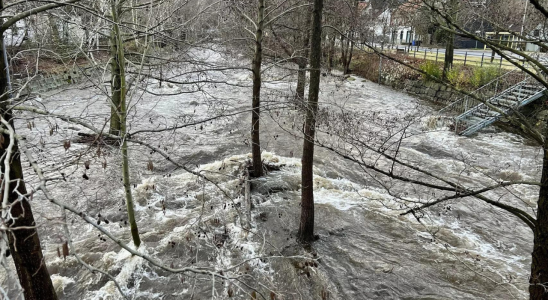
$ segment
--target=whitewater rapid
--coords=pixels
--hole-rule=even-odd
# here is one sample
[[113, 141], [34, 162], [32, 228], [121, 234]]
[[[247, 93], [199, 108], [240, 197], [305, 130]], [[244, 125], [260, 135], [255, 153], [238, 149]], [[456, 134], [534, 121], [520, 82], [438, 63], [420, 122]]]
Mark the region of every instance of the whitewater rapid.
[[[169, 163], [160, 155], [140, 146], [129, 147], [137, 218], [143, 241], [141, 250], [174, 267], [196, 265], [220, 270], [250, 260], [230, 274], [252, 274], [254, 280], [243, 278], [247, 284], [261, 283], [286, 299], [313, 299], [325, 291], [331, 299], [510, 299], [526, 297], [532, 239], [531, 231], [513, 216], [473, 199], [455, 200], [433, 208], [420, 223], [411, 215], [400, 216], [397, 200], [357, 165], [325, 149], [317, 148], [315, 172], [316, 231], [320, 238], [313, 246], [312, 255], [295, 246], [300, 196], [300, 161], [302, 140], [298, 135], [303, 119], [290, 107], [282, 111], [262, 114], [262, 133], [263, 160], [281, 168], [254, 183], [253, 235], [242, 229], [237, 208], [242, 203], [240, 170], [248, 159], [250, 114], [246, 112], [175, 130], [138, 134], [134, 136], [166, 151], [177, 162], [206, 175], [235, 197], [236, 207], [215, 187]], [[45, 142], [32, 150], [49, 175], [59, 174], [61, 167], [68, 181], [51, 183], [52, 194], [94, 216], [100, 214], [111, 221], [105, 227], [130, 244], [129, 231], [126, 227], [117, 148], [104, 147], [104, 152], [97, 156], [97, 149], [74, 143], [68, 151], [63, 150], [63, 141], [76, 138], [85, 128], [49, 118], [33, 118], [34, 128], [21, 130], [31, 144]], [[528, 145], [520, 136], [490, 128], [473, 137], [461, 137], [442, 126], [404, 140], [400, 149], [407, 159], [428, 170], [474, 186], [509, 178], [534, 181], [539, 179], [540, 147]], [[233, 283], [188, 275], [173, 275], [153, 267], [110, 242], [104, 242], [93, 227], [71, 216], [70, 228], [77, 249], [72, 249], [87, 262], [112, 274], [133, 299], [185, 299], [226, 298], [229, 289], [235, 289], [238, 299], [249, 299], [249, 292]], [[205, 92], [164, 96], [135, 92], [130, 103], [130, 132], [153, 128], [158, 129], [249, 108], [251, 101], [251, 75], [242, 70], [204, 72], [211, 78], [228, 83], [200, 86]], [[424, 101], [357, 77], [322, 76], [320, 106], [390, 116], [421, 116], [413, 128], [421, 131], [436, 109]], [[59, 210], [36, 196], [33, 206], [52, 279], [62, 299], [120, 299], [117, 289], [107, 277], [86, 271], [70, 256], [66, 261], [57, 257], [57, 248], [65, 240]], [[81, 117], [101, 128], [110, 110], [104, 97], [95, 87], [80, 87], [51, 92], [29, 104], [58, 113]], [[288, 70], [274, 69], [264, 75], [263, 102], [286, 107], [295, 85], [287, 80]], [[519, 185], [491, 195], [517, 205], [523, 205], [531, 212], [538, 189]], [[255, 259], [260, 256], [303, 256], [320, 259], [313, 271], [296, 267], [295, 260], [273, 259]], [[151, 81], [148, 90], [171, 94], [193, 88]], [[10, 279], [3, 274], [0, 279], [15, 297], [19, 295], [12, 268]], [[195, 55], [210, 61], [223, 61], [222, 55], [206, 51]], [[60, 130], [49, 137], [51, 125], [60, 124]], [[16, 121], [24, 128], [29, 114]], [[26, 175], [29, 182], [37, 182], [28, 168]], [[219, 248], [213, 246], [223, 234], [224, 244]], [[83, 160], [91, 160], [91, 169], [84, 170]], [[155, 166], [152, 171], [146, 168], [150, 161]], [[84, 172], [90, 179], [81, 178]]]

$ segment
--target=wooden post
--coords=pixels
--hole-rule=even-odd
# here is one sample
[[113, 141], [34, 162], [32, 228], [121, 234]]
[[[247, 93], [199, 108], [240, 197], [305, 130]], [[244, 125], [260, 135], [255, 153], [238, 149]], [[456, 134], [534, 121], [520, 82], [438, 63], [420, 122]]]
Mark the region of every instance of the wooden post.
[[427, 51], [425, 48], [424, 54], [425, 52], [424, 56], [424, 60], [426, 60], [427, 56]]
[[482, 53], [482, 57], [480, 67], [482, 67], [483, 66], [484, 58], [485, 53]]
[[467, 50], [465, 53], [464, 64], [464, 66], [466, 66], [467, 58]]
[[437, 48], [436, 55], [436, 63], [438, 61], [439, 49], [440, 48]]
[[501, 55], [499, 66], [499, 70], [502, 66], [502, 59], [503, 59]]

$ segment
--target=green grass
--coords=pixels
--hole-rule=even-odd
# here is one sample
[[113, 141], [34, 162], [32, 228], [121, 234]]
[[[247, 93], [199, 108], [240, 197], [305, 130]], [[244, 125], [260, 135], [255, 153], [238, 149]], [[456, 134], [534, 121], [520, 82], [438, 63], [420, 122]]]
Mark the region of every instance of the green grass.
[[[483, 57], [475, 56], [467, 56], [465, 65], [465, 55], [454, 55], [453, 65], [458, 65], [475, 66], [490, 67], [500, 67], [506, 69], [515, 69], [516, 67], [508, 61], [504, 60], [500, 64], [500, 58], [496, 59], [491, 63], [490, 59], [491, 59], [490, 55], [486, 55], [483, 60], [483, 65], [481, 62]], [[407, 53], [409, 57], [414, 57], [418, 59], [424, 59], [432, 61], [443, 62], [445, 58], [445, 54], [441, 53], [438, 54], [434, 53], [426, 52], [426, 57], [424, 52], [419, 52], [411, 51]]]

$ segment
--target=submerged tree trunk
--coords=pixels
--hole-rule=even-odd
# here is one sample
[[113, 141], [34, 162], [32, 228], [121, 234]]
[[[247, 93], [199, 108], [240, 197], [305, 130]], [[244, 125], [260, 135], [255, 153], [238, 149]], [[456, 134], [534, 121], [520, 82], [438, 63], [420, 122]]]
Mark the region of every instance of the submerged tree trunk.
[[304, 52], [303, 55], [304, 59], [299, 59], [298, 68], [299, 66], [296, 92], [297, 98], [300, 102], [304, 101], [305, 90], [306, 84], [306, 67], [308, 62], [306, 58], [308, 57], [309, 53], [310, 29], [309, 31], [310, 26], [311, 18], [308, 12], [305, 17], [306, 18], [304, 26], [304, 31], [302, 35], [302, 40]]
[[534, 232], [534, 240], [532, 256], [531, 270], [529, 291], [531, 300], [548, 300], [548, 142], [544, 146], [544, 151], [543, 166], [537, 211], [537, 221]]
[[253, 80], [252, 119], [252, 155], [254, 174], [253, 172], [254, 177], [259, 177], [263, 175], [263, 170], [261, 154], [260, 137], [260, 103], [261, 83], [262, 85], [261, 76], [262, 52], [263, 26], [264, 26], [264, 8], [265, 10], [264, 0], [259, 0], [258, 17], [257, 27], [255, 39], [255, 51], [252, 63]]
[[113, 78], [113, 83], [116, 82], [120, 84], [119, 93], [119, 109], [118, 113], [120, 122], [119, 133], [121, 137], [123, 137], [121, 148], [122, 160], [122, 170], [123, 182], [126, 200], [128, 219], [134, 244], [138, 248], [141, 243], [134, 213], [134, 206], [132, 196], [129, 169], [128, 155], [127, 136], [127, 115], [126, 98], [127, 92], [125, 70], [125, 58], [123, 46], [123, 42], [118, 24], [119, 20], [119, 13], [121, 10], [122, 1], [112, 0], [113, 27], [114, 39], [117, 51], [116, 56], [112, 57], [113, 63], [117, 65], [117, 70], [119, 70], [118, 78]]
[[[10, 253], [13, 258], [20, 284], [23, 289], [24, 299], [33, 300], [43, 299], [47, 300], [58, 299], [45, 263], [30, 203], [25, 199], [15, 203], [18, 199], [18, 193], [23, 195], [27, 193], [24, 180], [20, 154], [16, 139], [12, 149], [12, 154], [9, 163], [9, 178], [11, 182], [7, 187], [3, 188], [3, 192], [8, 192], [8, 202], [13, 205], [10, 210], [13, 220], [8, 220], [7, 225], [12, 230], [0, 232], [0, 234], [8, 236]], [[0, 97], [0, 112], [2, 116], [15, 130], [11, 112], [6, 110], [9, 98], [8, 87], [8, 77], [6, 73], [5, 54], [2, 50], [4, 46], [3, 38], [0, 45], [0, 94], [4, 96]], [[10, 139], [9, 134], [3, 134], [3, 141], [0, 150], [0, 157], [5, 158]], [[2, 173], [5, 173], [5, 160], [0, 161]], [[4, 3], [0, 0], [0, 10]], [[3, 211], [3, 220], [7, 215]], [[3, 200], [4, 194], [0, 193]], [[17, 186], [17, 192], [13, 191]]]
[[316, 115], [318, 110], [318, 100], [320, 80], [321, 54], [322, 56], [321, 44], [322, 18], [323, 0], [314, 0], [311, 46], [310, 63], [311, 68], [310, 73], [310, 82], [305, 124], [304, 129], [304, 136], [302, 160], [302, 188], [301, 211], [301, 219], [298, 234], [298, 238], [301, 242], [308, 243], [314, 240], [314, 206], [313, 183], [313, 168], [314, 148]]

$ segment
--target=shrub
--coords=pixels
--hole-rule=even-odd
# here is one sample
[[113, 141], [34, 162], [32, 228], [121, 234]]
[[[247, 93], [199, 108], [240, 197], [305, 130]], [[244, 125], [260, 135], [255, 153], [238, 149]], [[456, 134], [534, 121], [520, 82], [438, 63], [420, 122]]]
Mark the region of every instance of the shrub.
[[480, 87], [486, 84], [500, 76], [500, 70], [496, 67], [486, 67], [482, 68], [475, 68], [470, 79], [470, 84], [476, 88]]
[[377, 55], [370, 55], [366, 54], [357, 56], [352, 60], [351, 64], [351, 68], [356, 75], [363, 77], [374, 82], [378, 82], [379, 72], [378, 74], [379, 68], [379, 59]]
[[422, 74], [423, 79], [427, 81], [432, 80], [429, 76], [436, 78], [441, 79], [443, 74], [442, 70], [438, 64], [434, 62], [430, 61], [426, 61], [419, 66], [420, 70], [426, 73], [427, 74]]
[[468, 83], [468, 78], [466, 70], [457, 67], [453, 67], [447, 74], [447, 78], [449, 82], [450, 83], [458, 88], [462, 88], [466, 86]]

